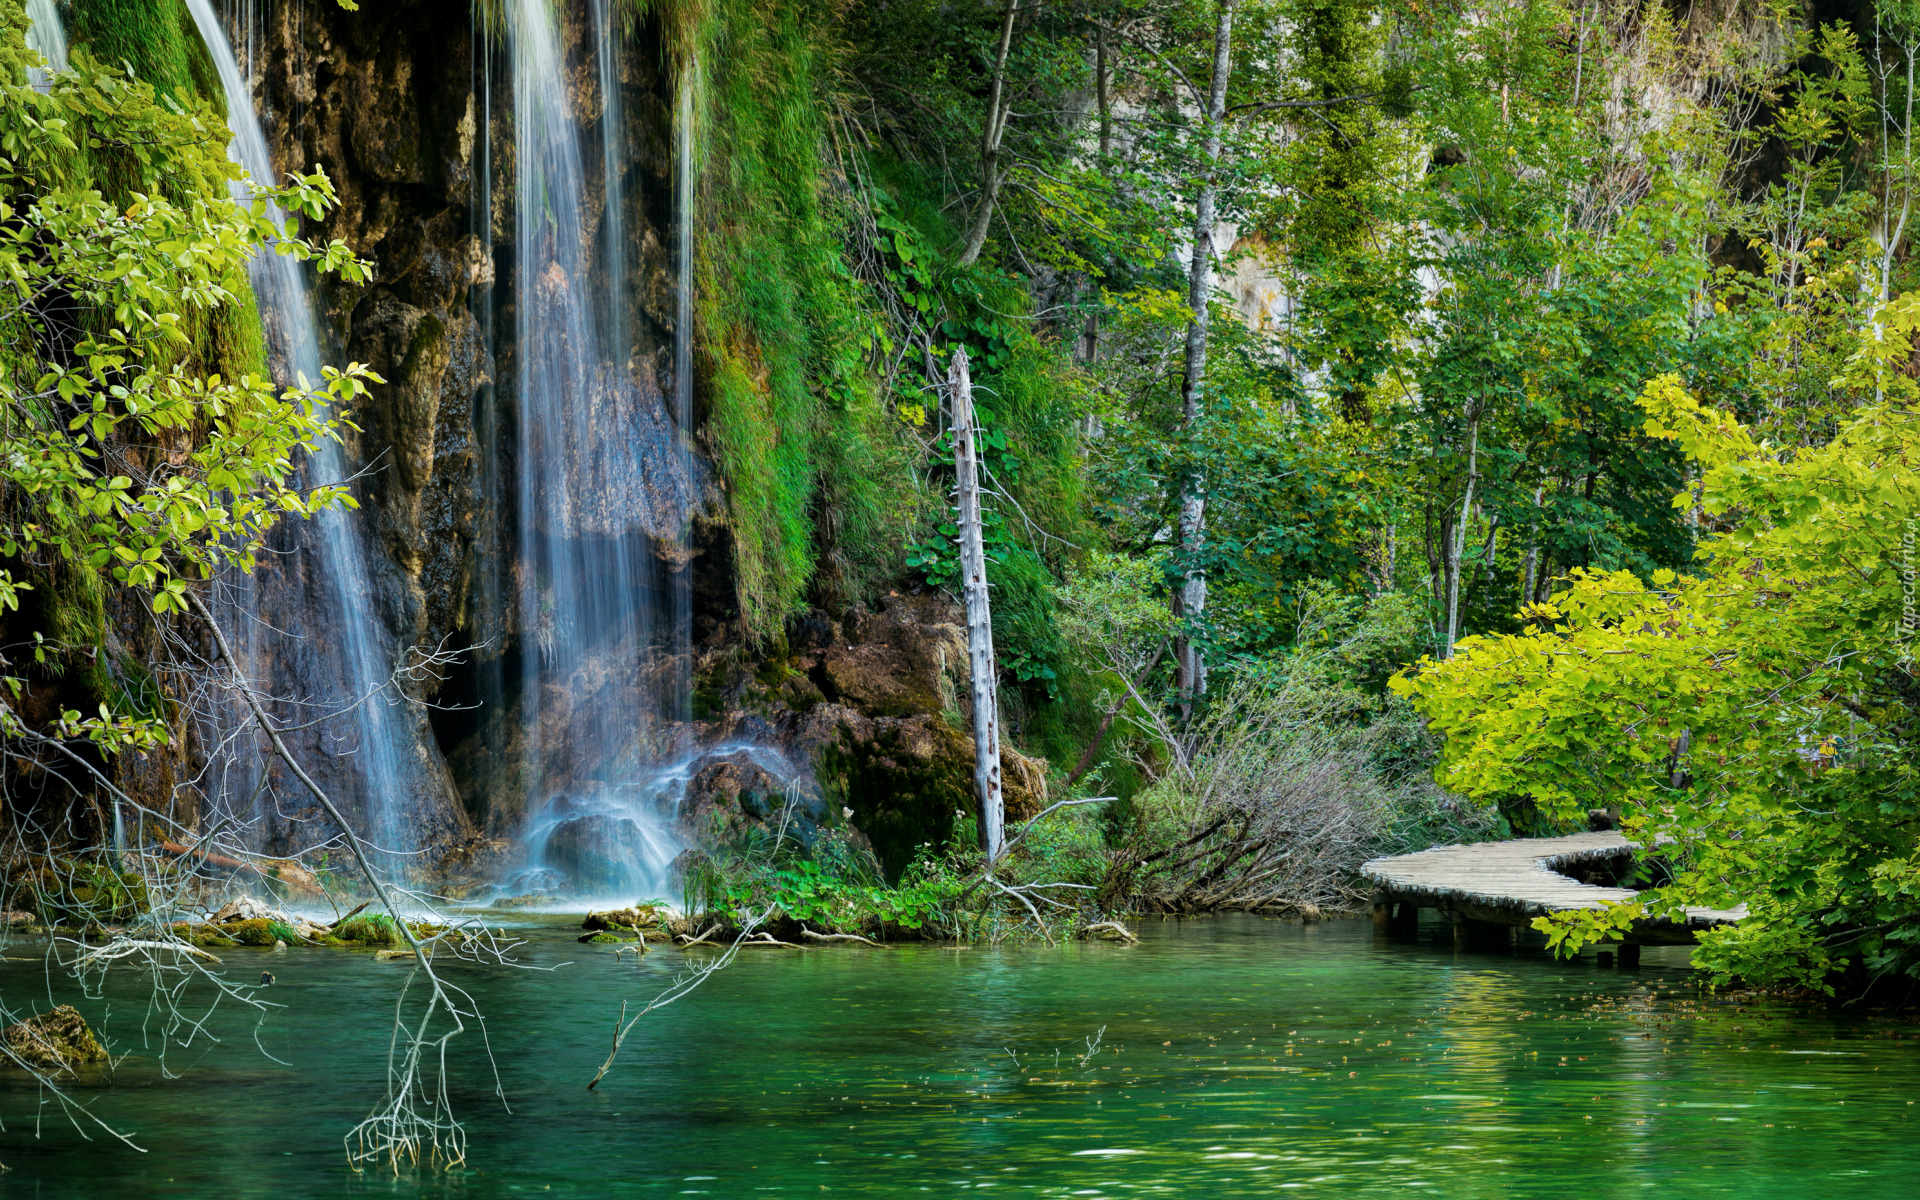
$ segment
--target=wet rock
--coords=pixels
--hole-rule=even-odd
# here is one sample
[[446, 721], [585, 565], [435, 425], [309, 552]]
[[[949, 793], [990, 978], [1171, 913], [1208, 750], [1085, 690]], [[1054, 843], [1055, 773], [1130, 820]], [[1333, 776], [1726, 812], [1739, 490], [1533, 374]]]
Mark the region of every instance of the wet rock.
[[440, 855], [433, 870], [439, 892], [455, 900], [464, 900], [501, 877], [522, 858], [523, 850], [514, 840], [476, 836], [459, 840], [448, 846]]
[[956, 708], [968, 661], [963, 619], [957, 608], [940, 597], [891, 598], [879, 611], [857, 613], [847, 624], [847, 643], [830, 645], [813, 657], [817, 665], [809, 673], [827, 699], [871, 717], [908, 717]]
[[21, 1060], [39, 1069], [57, 1074], [73, 1074], [82, 1066], [107, 1061], [108, 1055], [81, 1014], [73, 1006], [61, 1005], [48, 1012], [31, 1017], [9, 1026], [2, 1035], [9, 1049]]
[[589, 931], [630, 931], [637, 928], [644, 930], [657, 925], [660, 911], [656, 906], [640, 906], [632, 908], [589, 913], [583, 921], [582, 928]]
[[683, 840], [703, 844], [732, 842], [753, 828], [809, 844], [829, 811], [810, 772], [784, 762], [778, 754], [757, 748], [713, 755], [695, 764], [677, 813], [674, 830]]
[[600, 812], [567, 819], [553, 828], [546, 841], [543, 857], [548, 866], [565, 874], [576, 889], [587, 891], [613, 891], [632, 886], [635, 863], [645, 862], [650, 849], [645, 833], [636, 821]]
[[209, 921], [215, 924], [260, 920], [273, 921], [292, 926], [294, 918], [251, 897], [240, 897], [229, 901], [209, 917]]

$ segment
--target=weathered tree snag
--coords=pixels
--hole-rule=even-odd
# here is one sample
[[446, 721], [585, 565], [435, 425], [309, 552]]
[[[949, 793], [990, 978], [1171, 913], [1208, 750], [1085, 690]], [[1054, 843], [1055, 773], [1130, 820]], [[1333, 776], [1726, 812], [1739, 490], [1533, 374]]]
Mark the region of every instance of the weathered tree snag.
[[[1214, 237], [1219, 186], [1218, 169], [1231, 63], [1231, 42], [1235, 0], [1220, 0], [1216, 25], [1213, 68], [1207, 102], [1204, 174], [1198, 186], [1189, 275], [1189, 305], [1191, 314], [1186, 335], [1182, 396], [1181, 431], [1190, 448], [1200, 413], [1209, 346], [1209, 304], [1214, 286]], [[1200, 557], [1205, 533], [1205, 479], [1199, 468], [1188, 466], [1180, 482], [1179, 558], [1184, 580], [1173, 596], [1172, 616], [1189, 627], [1204, 615], [1207, 583]], [[1205, 664], [1199, 648], [1184, 630], [1175, 646], [1177, 684], [1184, 709], [1205, 692]]]
[[956, 484], [963, 589], [967, 616], [971, 695], [975, 746], [975, 775], [981, 845], [991, 862], [999, 857], [1004, 837], [1004, 799], [1002, 789], [997, 701], [997, 680], [981, 524], [978, 451], [967, 354], [963, 346], [955, 350], [949, 376], [952, 434], [955, 448]]

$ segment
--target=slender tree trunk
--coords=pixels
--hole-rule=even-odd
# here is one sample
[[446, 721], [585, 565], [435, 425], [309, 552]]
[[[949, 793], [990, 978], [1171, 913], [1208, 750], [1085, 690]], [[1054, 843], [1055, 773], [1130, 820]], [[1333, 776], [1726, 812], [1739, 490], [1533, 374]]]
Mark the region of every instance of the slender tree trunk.
[[999, 857], [1004, 837], [1004, 799], [1002, 789], [997, 694], [997, 680], [981, 523], [978, 456], [968, 359], [964, 347], [956, 348], [950, 370], [951, 426], [955, 452], [961, 560], [967, 618], [972, 710], [975, 746], [975, 776], [981, 844], [991, 862]]
[[1446, 544], [1446, 630], [1442, 658], [1449, 658], [1459, 635], [1459, 607], [1463, 558], [1477, 480], [1477, 448], [1480, 419], [1477, 414], [1470, 419], [1468, 474], [1457, 525]]
[[1483, 558], [1483, 587], [1491, 585], [1494, 577], [1494, 569], [1498, 551], [1498, 536], [1500, 528], [1500, 516], [1496, 513], [1489, 521], [1489, 538]]
[[[1197, 193], [1189, 281], [1190, 319], [1186, 335], [1182, 398], [1181, 430], [1190, 455], [1194, 454], [1195, 431], [1201, 413], [1209, 344], [1209, 303], [1214, 285], [1214, 239], [1218, 193], [1218, 169], [1231, 63], [1231, 40], [1235, 0], [1220, 0], [1216, 28], [1212, 77], [1209, 90], [1203, 176]], [[1204, 543], [1206, 482], [1202, 470], [1189, 463], [1181, 481], [1179, 524], [1179, 558], [1185, 576], [1172, 604], [1173, 616], [1184, 627], [1175, 647], [1176, 679], [1184, 710], [1206, 690], [1204, 655], [1188, 634], [1204, 615], [1208, 585], [1201, 557]]]
[[1011, 98], [1006, 89], [1006, 69], [1016, 16], [1019, 10], [1020, 0], [1008, 0], [995, 60], [981, 146], [981, 194], [972, 225], [959, 260], [961, 266], [969, 266], [977, 260], [985, 244], [997, 204], [997, 195], [1004, 177], [999, 161], [1002, 141], [1011, 106]]
[[1102, 159], [1110, 157], [1112, 149], [1111, 132], [1111, 112], [1109, 88], [1110, 72], [1106, 30], [1104, 26], [1096, 26], [1096, 95], [1099, 124], [1099, 154]]
[[1540, 556], [1540, 520], [1544, 494], [1544, 484], [1536, 487], [1533, 498], [1534, 514], [1529, 534], [1529, 542], [1525, 562], [1522, 600], [1523, 606], [1537, 603], [1537, 592]]
[[1164, 641], [1148, 662], [1132, 677], [1130, 689], [1125, 689], [1105, 713], [1090, 742], [1068, 777], [1066, 784], [1070, 787], [1079, 782], [1095, 762], [1114, 721], [1131, 697], [1131, 693], [1139, 688], [1165, 655], [1167, 646]]

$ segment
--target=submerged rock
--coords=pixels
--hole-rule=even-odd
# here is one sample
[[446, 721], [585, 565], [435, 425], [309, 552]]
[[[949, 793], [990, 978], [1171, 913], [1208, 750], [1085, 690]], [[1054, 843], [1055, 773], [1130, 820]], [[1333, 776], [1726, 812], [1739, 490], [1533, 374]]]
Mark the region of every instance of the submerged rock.
[[81, 1014], [73, 1006], [61, 1005], [46, 1013], [37, 1015], [16, 1023], [6, 1029], [3, 1036], [8, 1047], [19, 1059], [37, 1068], [56, 1073], [74, 1073], [80, 1066], [107, 1061], [108, 1055]]

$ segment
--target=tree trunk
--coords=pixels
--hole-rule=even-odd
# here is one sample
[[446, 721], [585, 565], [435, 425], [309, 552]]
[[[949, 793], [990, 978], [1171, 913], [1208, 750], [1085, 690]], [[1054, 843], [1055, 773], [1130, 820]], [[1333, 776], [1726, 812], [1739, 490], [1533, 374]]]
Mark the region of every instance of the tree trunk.
[[1158, 666], [1166, 651], [1166, 644], [1164, 641], [1148, 662], [1132, 678], [1130, 688], [1124, 690], [1105, 713], [1090, 742], [1068, 777], [1067, 786], [1072, 787], [1091, 769], [1117, 716], [1131, 697], [1131, 693], [1144, 683], [1148, 675]]
[[990, 863], [999, 857], [1004, 838], [1004, 799], [1002, 789], [997, 698], [997, 679], [981, 522], [978, 453], [968, 360], [964, 346], [955, 349], [950, 371], [951, 425], [955, 454], [958, 518], [963, 586], [967, 616], [971, 693], [975, 749], [975, 773], [980, 841]]
[[1109, 87], [1110, 71], [1106, 30], [1104, 26], [1096, 26], [1096, 94], [1099, 124], [1099, 155], [1103, 160], [1111, 155], [1111, 113]]
[[1470, 421], [1468, 474], [1457, 526], [1448, 540], [1446, 548], [1446, 630], [1442, 658], [1449, 659], [1459, 635], [1459, 606], [1463, 558], [1477, 479], [1477, 447], [1480, 418], [1476, 414]]
[[[1189, 283], [1190, 319], [1186, 335], [1181, 429], [1191, 455], [1195, 428], [1200, 417], [1208, 353], [1209, 303], [1214, 284], [1214, 236], [1218, 190], [1217, 173], [1231, 64], [1231, 39], [1235, 0], [1220, 0], [1216, 27], [1212, 78], [1209, 90], [1203, 176], [1197, 193]], [[1185, 577], [1171, 604], [1173, 615], [1183, 628], [1175, 647], [1176, 680], [1184, 710], [1206, 690], [1204, 656], [1188, 634], [1205, 613], [1207, 582], [1201, 559], [1205, 529], [1205, 479], [1202, 471], [1189, 463], [1181, 482], [1179, 525], [1179, 557]]]
[[1009, 0], [998, 45], [988, 101], [986, 122], [981, 145], [981, 194], [972, 225], [959, 260], [961, 267], [969, 266], [978, 259], [987, 238], [1004, 174], [999, 165], [1000, 149], [1012, 102], [1005, 85], [1006, 68], [1014, 26], [1021, 0]]
[[1533, 499], [1535, 512], [1529, 535], [1529, 543], [1526, 555], [1522, 602], [1523, 606], [1536, 603], [1540, 558], [1540, 519], [1545, 487], [1541, 486], [1536, 487]]

